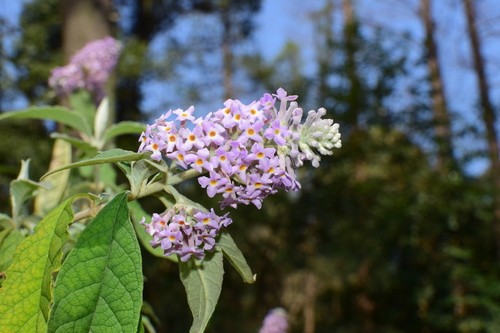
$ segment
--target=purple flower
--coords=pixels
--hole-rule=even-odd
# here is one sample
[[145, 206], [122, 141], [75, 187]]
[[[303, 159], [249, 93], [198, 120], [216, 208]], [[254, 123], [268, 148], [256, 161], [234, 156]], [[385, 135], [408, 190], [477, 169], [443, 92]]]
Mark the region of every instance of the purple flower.
[[219, 193], [224, 191], [225, 190], [220, 191], [222, 187], [229, 182], [229, 180], [225, 178], [223, 178], [218, 174], [214, 172], [210, 172], [210, 177], [199, 177], [198, 180], [199, 183], [202, 187], [207, 189], [207, 193], [209, 197], [214, 197], [216, 193]]
[[261, 142], [263, 141], [262, 138], [259, 133], [264, 124], [262, 121], [258, 121], [254, 123], [246, 122], [243, 123], [240, 129], [244, 132], [238, 137], [237, 141], [243, 144], [245, 144], [250, 138], [254, 141]]
[[193, 146], [197, 149], [202, 149], [205, 145], [203, 141], [201, 139], [203, 136], [203, 134], [201, 126], [197, 125], [192, 131], [188, 129], [187, 128], [182, 130], [181, 134], [184, 140], [184, 142], [182, 145], [182, 149], [186, 150], [190, 150]]
[[153, 236], [153, 240], [150, 243], [154, 248], [161, 247], [165, 256], [176, 254], [180, 256], [180, 260], [185, 262], [193, 256], [199, 258], [203, 258], [206, 251], [213, 251], [216, 244], [215, 240], [221, 228], [230, 224], [233, 221], [225, 215], [220, 217], [215, 213], [213, 209], [209, 212], [202, 211], [194, 207], [176, 204], [161, 214], [153, 214], [151, 222], [148, 225], [143, 217], [140, 223], [146, 227], [146, 232]]
[[249, 162], [256, 161], [260, 160], [266, 157], [269, 158], [273, 157], [277, 149], [273, 148], [265, 148], [259, 143], [254, 143], [251, 148], [251, 152], [245, 159], [245, 161]]
[[268, 109], [273, 107], [275, 103], [276, 99], [272, 97], [272, 95], [267, 93], [260, 99], [260, 103], [264, 108]]
[[259, 331], [259, 333], [286, 333], [289, 327], [287, 319], [287, 315], [286, 311], [282, 308], [276, 308], [269, 311], [264, 320], [262, 326]]
[[58, 96], [66, 96], [75, 90], [85, 87], [85, 77], [81, 67], [71, 63], [66, 66], [62, 67], [57, 67], [52, 69], [50, 77], [48, 81], [49, 86], [53, 88]]
[[149, 144], [145, 146], [143, 150], [146, 151], [150, 151], [154, 153], [151, 156], [152, 159], [159, 161], [163, 158], [162, 157], [161, 151], [165, 149], [166, 145], [164, 141], [160, 140], [157, 138], [152, 138], [149, 142]]
[[[321, 159], [320, 155], [330, 155], [332, 149], [341, 147], [339, 126], [330, 119], [321, 119], [327, 112], [323, 109], [308, 112], [306, 121], [302, 123], [303, 112], [296, 102], [291, 102], [287, 108], [288, 102], [297, 99], [295, 95], [288, 96], [286, 91], [280, 87], [275, 95], [266, 94], [259, 100], [246, 105], [238, 100], [227, 99], [223, 108], [195, 120], [192, 114], [195, 109], [169, 111], [158, 119], [141, 134], [139, 151], [151, 150], [155, 159], [159, 160], [163, 155], [177, 162], [177, 165], [187, 169], [192, 168], [201, 173], [209, 172], [209, 176], [202, 176], [197, 180], [211, 198], [218, 193], [222, 194], [221, 208], [228, 206], [235, 207], [239, 204], [253, 204], [260, 208], [264, 199], [269, 195], [276, 193], [278, 188], [283, 188], [288, 191], [300, 189], [300, 184], [296, 179], [295, 170], [302, 165], [305, 160], [310, 160], [314, 168], [318, 166]], [[171, 114], [178, 115], [175, 121], [166, 121]], [[281, 100], [279, 111], [275, 106], [276, 98]], [[189, 119], [194, 128], [187, 125]], [[194, 244], [188, 244], [191, 249]]]
[[273, 139], [278, 145], [282, 146], [286, 144], [286, 138], [291, 136], [291, 132], [289, 131], [287, 126], [282, 126], [279, 120], [277, 119], [273, 122], [271, 127], [266, 129], [264, 135], [267, 139]]
[[210, 153], [208, 149], [207, 148], [203, 148], [195, 153], [185, 156], [185, 160], [190, 166], [196, 170], [201, 173], [203, 173], [203, 169], [207, 170], [208, 171], [213, 171], [213, 166], [209, 161]]
[[210, 161], [214, 168], [220, 167], [223, 170], [227, 173], [232, 173], [233, 168], [231, 163], [234, 159], [235, 155], [235, 153], [231, 152], [227, 152], [222, 146], [215, 151], [215, 156], [212, 157]]
[[225, 128], [220, 125], [215, 123], [209, 122], [202, 122], [202, 127], [206, 135], [203, 139], [204, 141], [207, 146], [211, 144], [212, 143], [217, 144], [215, 145], [220, 146], [224, 143], [224, 139], [221, 133], [225, 132]]
[[178, 109], [173, 111], [173, 113], [179, 116], [175, 119], [181, 121], [191, 120], [189, 121], [194, 121], [195, 119], [193, 115], [192, 114], [194, 111], [194, 106], [190, 106], [187, 110]]
[[171, 159], [176, 160], [178, 165], [186, 169], [188, 168], [188, 164], [185, 159], [186, 157], [186, 151], [180, 147], [179, 149], [170, 153], [166, 154], [166, 158], [167, 157]]
[[198, 230], [203, 230], [207, 228], [215, 229], [219, 230], [220, 229], [219, 218], [212, 209], [210, 212], [201, 212], [201, 211], [194, 214], [194, 218], [198, 221], [194, 228]]
[[85, 88], [93, 93], [95, 102], [99, 103], [105, 95], [104, 88], [107, 81], [117, 63], [121, 50], [121, 44], [113, 38], [108, 36], [102, 39], [96, 40], [88, 43], [71, 58], [71, 62], [66, 66], [54, 69], [49, 80], [49, 86], [55, 89], [58, 95], [66, 95], [79, 88]]
[[288, 100], [291, 101], [296, 100], [298, 96], [297, 95], [293, 95], [287, 96], [287, 92], [284, 89], [280, 88], [277, 90], [277, 94], [273, 94], [273, 96], [275, 96], [282, 101]]

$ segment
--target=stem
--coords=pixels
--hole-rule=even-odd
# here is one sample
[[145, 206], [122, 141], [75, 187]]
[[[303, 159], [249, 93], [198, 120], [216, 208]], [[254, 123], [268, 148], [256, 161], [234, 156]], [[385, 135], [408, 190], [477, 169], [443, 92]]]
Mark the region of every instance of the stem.
[[[140, 192], [137, 196], [129, 195], [127, 201], [129, 202], [144, 197], [148, 196], [161, 191], [166, 191], [166, 185], [158, 182], [150, 185]], [[95, 217], [99, 213], [102, 208], [108, 204], [104, 203], [99, 205], [91, 207], [75, 214], [72, 223], [89, 217]]]
[[184, 181], [201, 175], [204, 174], [194, 169], [189, 169], [187, 170], [169, 177], [168, 178], [168, 185], [175, 185], [180, 183]]

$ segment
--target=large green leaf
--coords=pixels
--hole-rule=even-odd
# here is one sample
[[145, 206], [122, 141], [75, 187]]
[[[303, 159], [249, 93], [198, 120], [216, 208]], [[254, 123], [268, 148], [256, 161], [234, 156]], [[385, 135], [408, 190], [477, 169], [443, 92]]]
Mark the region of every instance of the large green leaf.
[[9, 118], [20, 118], [41, 119], [52, 120], [69, 126], [83, 133], [88, 137], [92, 137], [92, 130], [86, 118], [78, 112], [59, 106], [45, 106], [43, 107], [34, 107], [19, 111], [7, 112], [1, 115], [0, 116], [0, 121]]
[[3, 289], [0, 293], [0, 332], [46, 332], [47, 322], [51, 295], [52, 273], [59, 270], [62, 253], [61, 249], [69, 236], [67, 231], [68, 225], [73, 219], [71, 204], [75, 197], [65, 201], [48, 214], [34, 229], [34, 234], [24, 239], [14, 252], [14, 260], [6, 272], [6, 279], [3, 285]]
[[127, 192], [118, 195], [102, 209], [79, 236], [73, 249], [66, 259], [58, 275], [54, 288], [54, 305], [51, 312], [47, 332], [136, 332], [139, 324], [143, 285], [141, 256], [139, 246], [129, 216], [127, 205]]
[[20, 232], [16, 229], [6, 229], [0, 232], [0, 272], [4, 272], [9, 267], [12, 262], [14, 253], [17, 247], [21, 242], [24, 238]]
[[223, 266], [223, 253], [217, 250], [205, 255], [205, 259], [198, 259], [192, 258], [186, 262], [179, 261], [180, 273], [181, 280], [186, 290], [188, 302], [193, 316], [193, 323], [190, 329], [190, 333], [203, 333], [214, 311], [220, 295], [222, 284], [224, 271]]
[[98, 154], [93, 158], [86, 160], [73, 163], [56, 169], [49, 172], [42, 176], [42, 179], [50, 175], [63, 170], [85, 166], [126, 161], [135, 161], [143, 159], [148, 157], [148, 155], [143, 153], [137, 153], [120, 149], [112, 149]]
[[225, 229], [221, 231], [219, 238], [217, 242], [221, 248], [225, 257], [228, 259], [231, 264], [239, 273], [245, 282], [251, 284], [255, 282], [256, 276], [252, 272], [246, 260], [241, 251], [236, 244], [228, 232]]
[[120, 135], [129, 134], [141, 134], [146, 129], [146, 125], [142, 123], [135, 122], [129, 121], [124, 121], [113, 125], [106, 129], [104, 133], [105, 139], [108, 140], [112, 138]]

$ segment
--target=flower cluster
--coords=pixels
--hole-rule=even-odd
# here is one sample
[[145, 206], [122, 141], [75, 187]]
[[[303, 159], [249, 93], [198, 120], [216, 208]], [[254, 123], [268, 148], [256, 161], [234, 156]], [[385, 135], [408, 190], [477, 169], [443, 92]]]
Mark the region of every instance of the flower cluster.
[[66, 96], [75, 90], [82, 88], [86, 89], [94, 94], [95, 101], [98, 102], [104, 97], [104, 86], [110, 75], [117, 63], [121, 49], [121, 44], [113, 38], [108, 36], [102, 39], [93, 41], [88, 43], [71, 58], [71, 62], [66, 66], [54, 68], [51, 73], [48, 83], [55, 90], [58, 95]]
[[[174, 161], [179, 167], [196, 169], [202, 176], [197, 180], [211, 198], [222, 193], [221, 208], [252, 203], [258, 208], [262, 207], [262, 202], [268, 195], [276, 193], [280, 187], [288, 191], [300, 189], [300, 183], [296, 180], [295, 169], [302, 165], [304, 160], [310, 160], [315, 167], [319, 166], [320, 155], [331, 154], [331, 149], [341, 147], [339, 126], [330, 119], [320, 119], [327, 112], [323, 109], [309, 112], [306, 121], [302, 123], [303, 110], [294, 101], [298, 96], [289, 96], [281, 87], [274, 95], [266, 94], [258, 101], [246, 105], [238, 100], [226, 100], [223, 108], [202, 118], [195, 119], [193, 115], [194, 107], [170, 111], [163, 115], [141, 135], [139, 151], [151, 151], [153, 159], [160, 161], [164, 156]], [[279, 110], [275, 108], [276, 99], [280, 100]], [[172, 114], [178, 116], [173, 120], [167, 120]]]
[[276, 308], [269, 311], [264, 320], [262, 326], [259, 331], [259, 333], [287, 333], [289, 325], [288, 324], [286, 311], [282, 308]]
[[[318, 167], [322, 155], [332, 154], [332, 149], [341, 147], [339, 126], [330, 119], [321, 119], [327, 112], [323, 109], [309, 111], [306, 121], [302, 123], [303, 110], [294, 101], [298, 96], [288, 96], [285, 90], [280, 88], [275, 95], [266, 94], [259, 100], [246, 105], [237, 100], [227, 100], [222, 108], [201, 118], [196, 119], [193, 115], [194, 108], [171, 110], [157, 119], [153, 125], [148, 125], [141, 136], [139, 151], [152, 151], [151, 159], [159, 161], [166, 157], [172, 161], [171, 169], [179, 168], [196, 170], [199, 176], [198, 181], [210, 197], [222, 194], [221, 208], [231, 206], [236, 208], [238, 204], [254, 204], [257, 208], [261, 208], [262, 202], [268, 195], [276, 193], [279, 188], [298, 190], [301, 184], [296, 180], [295, 169], [302, 165], [305, 160], [311, 161], [314, 167]], [[176, 252], [184, 262], [192, 256], [203, 258], [205, 251], [212, 251], [215, 244], [215, 238], [222, 226], [226, 226], [232, 222], [226, 215], [219, 217], [213, 211], [206, 213], [189, 208], [179, 202], [160, 215], [155, 213], [150, 224], [142, 223], [153, 238], [151, 244], [155, 247], [161, 246], [167, 256]], [[279, 109], [275, 108], [276, 100], [280, 101]], [[172, 120], [168, 120], [172, 116], [177, 116]]]
[[146, 227], [146, 232], [153, 236], [153, 240], [150, 242], [153, 248], [161, 247], [165, 256], [173, 254], [178, 254], [183, 262], [187, 261], [193, 256], [203, 259], [205, 251], [213, 251], [215, 244], [215, 238], [222, 227], [227, 227], [233, 221], [225, 215], [221, 217], [216, 215], [213, 209], [209, 212], [204, 212], [198, 209], [180, 204], [176, 204], [161, 214], [153, 214], [151, 222], [147, 224], [144, 217], [140, 223]]

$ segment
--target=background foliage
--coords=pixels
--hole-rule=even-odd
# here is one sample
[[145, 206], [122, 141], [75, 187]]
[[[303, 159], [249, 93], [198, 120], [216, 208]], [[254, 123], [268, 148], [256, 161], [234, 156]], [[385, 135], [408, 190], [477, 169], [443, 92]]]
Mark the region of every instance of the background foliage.
[[[345, 1], [323, 1], [321, 7], [309, 10], [314, 39], [307, 44], [289, 41], [274, 59], [254, 47], [253, 36], [263, 4], [259, 1], [154, 1], [125, 0], [112, 2], [110, 31], [124, 43], [124, 51], [116, 72], [116, 120], [148, 120], [168, 109], [203, 104], [202, 113], [218, 106], [225, 96], [243, 99], [280, 86], [301, 97], [301, 104], [324, 106], [341, 126], [344, 146], [318, 168], [305, 168], [300, 176], [303, 189], [297, 194], [281, 194], [267, 199], [261, 211], [243, 206], [232, 212], [231, 233], [259, 279], [254, 285], [245, 285], [235, 271], [227, 268], [220, 302], [206, 332], [256, 332], [267, 310], [280, 305], [288, 309], [293, 332], [497, 332], [500, 325], [499, 242], [495, 205], [498, 192], [491, 177], [497, 170], [470, 173], [471, 160], [487, 157], [484, 123], [477, 115], [448, 110], [453, 146], [451, 168], [440, 169], [436, 114], [428, 45], [409, 31], [394, 31], [359, 17], [363, 5]], [[19, 99], [34, 104], [57, 102], [45, 83], [52, 67], [64, 64], [63, 38], [63, 1], [30, 1], [24, 3], [19, 29], [1, 55], [2, 77], [1, 111], [6, 111]], [[158, 332], [186, 332], [192, 322], [176, 264], [142, 251], [146, 279], [144, 295], [154, 314], [146, 308]], [[32, 157], [32, 179], [47, 171], [51, 143], [49, 123], [10, 120], [0, 123], [1, 194], [0, 211], [5, 214], [10, 210], [7, 198], [9, 182], [16, 177], [20, 158]], [[207, 206], [214, 205], [193, 183], [184, 185], [189, 197]], [[477, 1], [478, 27], [489, 28], [480, 19], [482, 11], [500, 9], [487, 1]], [[137, 150], [136, 136], [119, 137], [115, 144], [126, 149]], [[417, 21], [424, 1], [399, 1], [416, 12]], [[159, 204], [150, 200], [141, 202], [148, 212], [155, 212]], [[304, 59], [304, 49], [313, 43], [315, 54]], [[460, 1], [448, 1], [444, 6], [464, 6]], [[446, 20], [439, 15], [434, 1], [436, 23]], [[496, 102], [493, 84], [486, 93]], [[437, 38], [441, 60], [447, 57]], [[159, 89], [165, 97], [153, 100], [147, 96], [156, 96]], [[8, 21], [3, 21], [2, 32], [9, 31]], [[485, 64], [492, 62], [485, 51]]]

